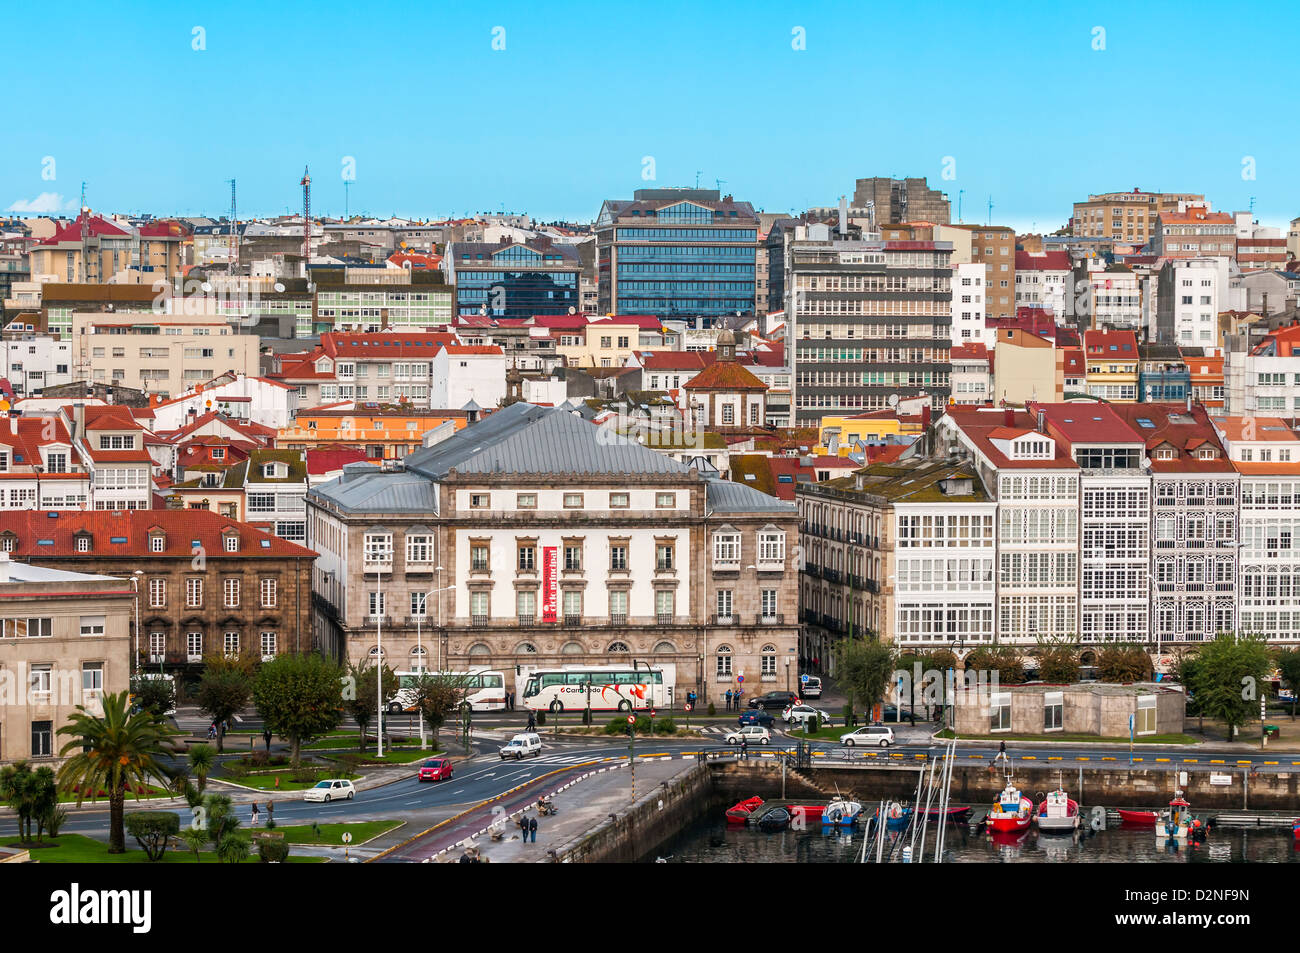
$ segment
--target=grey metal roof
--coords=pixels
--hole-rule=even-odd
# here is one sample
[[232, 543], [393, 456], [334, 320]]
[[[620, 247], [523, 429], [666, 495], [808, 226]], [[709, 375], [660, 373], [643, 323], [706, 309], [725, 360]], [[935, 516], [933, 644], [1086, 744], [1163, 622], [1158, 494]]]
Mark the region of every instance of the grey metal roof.
[[707, 483], [707, 502], [709, 510], [713, 513], [729, 513], [768, 512], [791, 513], [797, 511], [797, 506], [793, 503], [786, 502], [745, 485], [719, 479], [710, 479]]
[[405, 459], [407, 469], [438, 481], [453, 467], [460, 473], [557, 474], [657, 474], [686, 475], [689, 468], [606, 428], [598, 427], [557, 408], [545, 408], [520, 402], [497, 412], [440, 443], [413, 453]]
[[411, 513], [436, 515], [438, 511], [436, 485], [416, 474], [401, 471], [389, 472], [375, 468], [372, 472], [345, 476], [312, 488], [308, 496], [316, 496], [349, 512]]

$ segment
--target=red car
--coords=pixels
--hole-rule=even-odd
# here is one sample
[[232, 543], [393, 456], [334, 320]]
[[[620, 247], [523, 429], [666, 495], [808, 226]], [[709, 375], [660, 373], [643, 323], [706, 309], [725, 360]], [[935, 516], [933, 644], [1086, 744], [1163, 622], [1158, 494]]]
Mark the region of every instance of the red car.
[[446, 780], [451, 778], [453, 773], [453, 765], [449, 758], [436, 758], [425, 761], [419, 769], [418, 780], [421, 782]]

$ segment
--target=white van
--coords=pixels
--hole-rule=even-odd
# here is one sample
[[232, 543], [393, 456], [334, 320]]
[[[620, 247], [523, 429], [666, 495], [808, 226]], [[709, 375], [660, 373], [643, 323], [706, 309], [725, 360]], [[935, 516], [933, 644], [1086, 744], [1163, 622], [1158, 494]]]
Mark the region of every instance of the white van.
[[896, 742], [891, 727], [882, 725], [862, 726], [853, 731], [840, 736], [840, 744], [845, 747], [864, 746], [871, 746], [888, 747]]
[[810, 698], [819, 699], [822, 694], [822, 683], [820, 677], [814, 676], [806, 676], [806, 682], [801, 678], [799, 689], [799, 696], [806, 699]]
[[515, 735], [507, 745], [499, 749], [500, 756], [503, 760], [512, 757], [519, 760], [527, 756], [536, 757], [540, 755], [542, 744], [538, 734], [529, 732]]

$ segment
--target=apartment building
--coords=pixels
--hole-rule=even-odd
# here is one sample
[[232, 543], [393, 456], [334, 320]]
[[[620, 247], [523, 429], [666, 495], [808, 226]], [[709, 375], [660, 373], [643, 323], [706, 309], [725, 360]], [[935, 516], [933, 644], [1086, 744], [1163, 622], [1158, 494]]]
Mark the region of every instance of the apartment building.
[[315, 313], [310, 326], [301, 315], [298, 319], [298, 336], [303, 337], [325, 330], [372, 333], [389, 329], [408, 332], [445, 328], [456, 314], [456, 290], [447, 284], [441, 271], [415, 270], [385, 267], [312, 268], [311, 278], [315, 285]]
[[132, 648], [138, 643], [141, 665], [171, 673], [198, 675], [204, 655], [256, 651], [265, 659], [282, 652], [304, 652], [316, 649], [311, 628], [310, 572], [315, 552], [206, 510], [165, 510], [79, 513], [0, 512], [0, 550], [37, 566], [121, 577], [117, 583], [131, 595], [132, 610], [138, 588], [139, 632], [132, 631]]
[[1055, 320], [1063, 321], [1067, 315], [1073, 314], [1073, 266], [1068, 252], [1059, 251], [1026, 252], [1018, 251], [1015, 255], [1014, 302], [1017, 315], [1024, 308], [1038, 309], [1053, 316]]
[[951, 286], [952, 306], [951, 342], [954, 348], [960, 345], [978, 345], [988, 348], [994, 345], [994, 334], [986, 319], [988, 314], [985, 302], [985, 281], [987, 268], [981, 264], [971, 263], [954, 263]]
[[1014, 229], [1003, 226], [956, 225], [951, 228], [968, 232], [971, 244], [971, 263], [985, 265], [985, 310], [987, 318], [1003, 318], [1014, 317], [1016, 313], [1016, 237]]
[[631, 200], [607, 199], [603, 204], [596, 222], [598, 295], [600, 313], [650, 315], [657, 317], [747, 315], [755, 313], [758, 219], [751, 204], [709, 189], [654, 188], [636, 190]]
[[79, 509], [87, 506], [91, 496], [92, 473], [83, 460], [63, 417], [21, 417], [11, 413], [0, 419], [0, 507], [13, 510], [34, 509]]
[[305, 450], [257, 448], [250, 451], [245, 459], [236, 463], [224, 473], [223, 489], [243, 491], [245, 519], [252, 523], [282, 539], [302, 544], [306, 538], [306, 509], [305, 498], [308, 486]]
[[969, 453], [979, 480], [990, 489], [997, 504], [997, 598], [996, 631], [999, 643], [1032, 646], [1042, 639], [1076, 640], [1079, 632], [1079, 514], [1080, 468], [1063, 443], [1039, 429], [1035, 414], [1011, 408], [954, 408], [940, 422], [940, 443], [950, 451], [962, 449]]
[[993, 376], [991, 398], [994, 402], [1021, 405], [1032, 400], [1056, 399], [1062, 394], [1063, 380], [1058, 367], [1058, 351], [1051, 337], [1017, 327], [995, 328], [996, 341], [993, 351]]
[[1075, 281], [1079, 290], [1075, 306], [1080, 325], [1084, 328], [1139, 331], [1144, 327], [1142, 285], [1141, 277], [1125, 265], [1115, 264], [1103, 267], [1096, 259], [1088, 259], [1076, 266]]
[[525, 241], [506, 239], [496, 244], [464, 242], [451, 242], [442, 262], [448, 283], [456, 287], [456, 314], [480, 314], [498, 318], [525, 319], [534, 315], [571, 313], [581, 308], [579, 288], [582, 265], [578, 252], [570, 245], [555, 243], [543, 236]]
[[835, 238], [827, 225], [798, 226], [786, 246], [786, 348], [792, 359], [796, 426], [815, 425], [823, 415], [882, 409], [894, 400], [925, 395], [937, 410], [947, 404], [951, 386], [951, 245], [943, 242], [890, 242]]
[[1189, 204], [1205, 204], [1204, 196], [1199, 194], [1145, 192], [1135, 188], [1132, 192], [1118, 192], [1090, 195], [1086, 201], [1073, 203], [1072, 236], [1114, 241], [1140, 247], [1148, 243], [1156, 235], [1158, 217], [1164, 213], [1172, 213]]
[[993, 400], [993, 379], [990, 367], [990, 356], [983, 343], [955, 344], [951, 352], [952, 374], [952, 401], [957, 404], [982, 404]]
[[1247, 333], [1234, 334], [1227, 337], [1223, 364], [1224, 408], [1229, 415], [1240, 416], [1256, 414], [1267, 416], [1287, 416], [1293, 418], [1300, 414], [1300, 327], [1288, 326], [1268, 332], [1262, 341], [1250, 347]]
[[516, 402], [447, 439], [409, 455], [398, 468], [348, 465], [340, 482], [313, 487], [308, 496], [309, 539], [322, 554], [314, 579], [321, 624], [354, 662], [379, 656], [375, 627], [382, 624], [383, 656], [401, 670], [428, 659], [438, 668], [501, 668], [513, 684], [517, 666], [645, 662], [675, 666], [675, 703], [690, 689], [707, 705], [744, 675], [747, 692], [783, 686], [787, 659], [798, 657], [798, 569], [792, 553], [797, 530], [795, 507], [745, 486], [705, 476], [670, 458], [560, 410]]
[[360, 410], [336, 408], [315, 408], [300, 415], [291, 426], [279, 432], [276, 443], [279, 447], [292, 450], [336, 449], [353, 448], [362, 450], [368, 459], [376, 461], [397, 460], [420, 448], [431, 434], [442, 435], [444, 426], [458, 432], [477, 416], [474, 412], [464, 410], [430, 411], [379, 408]]
[[881, 225], [920, 221], [947, 224], [951, 221], [951, 204], [945, 193], [929, 187], [926, 177], [893, 178], [889, 177], [873, 177], [856, 180], [852, 204], [855, 209], [873, 209], [876, 224]]
[[1084, 349], [1087, 366], [1086, 389], [1090, 396], [1113, 402], [1132, 402], [1138, 399], [1137, 387], [1139, 355], [1136, 336], [1132, 331], [1116, 330], [1107, 331], [1089, 330], [1084, 333]]
[[1235, 257], [1237, 244], [1235, 219], [1232, 214], [1211, 212], [1208, 205], [1191, 205], [1182, 210], [1161, 212], [1157, 217], [1157, 226], [1150, 243], [1151, 253], [1158, 257], [1179, 258]]
[[73, 354], [71, 341], [54, 339], [51, 335], [24, 334], [20, 337], [0, 340], [0, 375], [8, 380], [16, 396], [39, 396], [44, 388], [72, 383]]
[[102, 714], [102, 695], [128, 690], [132, 659], [130, 620], [135, 594], [128, 580], [12, 561], [9, 550], [0, 551], [0, 597], [4, 600], [6, 617], [0, 620], [0, 684], [7, 685], [3, 728], [0, 732], [0, 765], [26, 759], [34, 765], [59, 761], [59, 751], [68, 739], [57, 734], [80, 704], [93, 714]]
[[183, 244], [188, 236], [185, 227], [176, 222], [153, 222], [136, 227], [112, 222], [83, 209], [76, 220], [58, 228], [54, 234], [36, 242], [29, 250], [32, 281], [101, 284], [150, 284], [159, 279], [170, 280], [180, 276], [184, 262]]

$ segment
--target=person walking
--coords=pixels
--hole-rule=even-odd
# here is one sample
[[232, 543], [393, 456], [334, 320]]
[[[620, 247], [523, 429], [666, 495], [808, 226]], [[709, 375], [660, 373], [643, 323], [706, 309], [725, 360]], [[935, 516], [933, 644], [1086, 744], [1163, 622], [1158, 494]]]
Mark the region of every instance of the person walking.
[[268, 750], [269, 753], [273, 736], [271, 731], [269, 728], [263, 731], [263, 737], [267, 752]]
[[530, 839], [532, 843], [536, 843], [536, 836], [538, 825], [536, 817], [534, 817], [529, 819], [528, 824]]
[[253, 801], [251, 807], [251, 825], [255, 827], [258, 825], [259, 819], [259, 813], [257, 801]]
[[747, 739], [743, 737], [741, 739], [741, 756], [742, 760], [747, 760]]
[[266, 805], [267, 825], [269, 828], [273, 822], [273, 802], [269, 798]]
[[996, 761], [1000, 760], [1009, 763], [1009, 759], [1007, 753], [1005, 741], [1001, 741], [999, 748], [999, 752], [995, 760]]
[[536, 726], [536, 719], [535, 714], [530, 708], [528, 717], [527, 730], [531, 732], [535, 730]]

